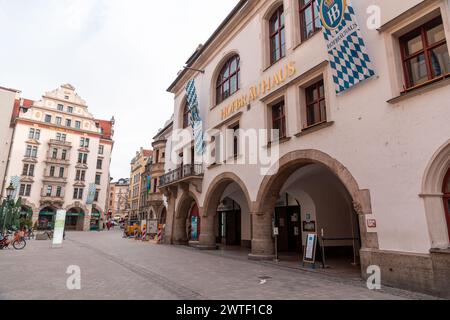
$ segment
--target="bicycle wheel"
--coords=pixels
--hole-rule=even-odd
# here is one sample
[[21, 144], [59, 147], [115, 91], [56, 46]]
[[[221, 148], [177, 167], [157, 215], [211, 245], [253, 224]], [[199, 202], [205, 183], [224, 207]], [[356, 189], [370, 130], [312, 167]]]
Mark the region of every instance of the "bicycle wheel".
[[21, 240], [14, 241], [13, 244], [14, 249], [18, 250], [22, 250], [26, 247], [26, 243], [25, 239], [19, 239]]

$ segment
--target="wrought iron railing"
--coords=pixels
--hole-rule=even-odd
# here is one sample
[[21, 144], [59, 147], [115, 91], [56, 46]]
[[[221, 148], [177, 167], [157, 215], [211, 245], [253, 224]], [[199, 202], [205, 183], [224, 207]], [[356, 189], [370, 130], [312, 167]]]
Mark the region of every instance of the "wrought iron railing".
[[193, 177], [201, 177], [204, 173], [202, 164], [190, 164], [186, 165], [183, 165], [172, 171], [171, 171], [160, 177], [159, 182], [159, 187], [163, 187], [169, 185], [186, 178]]

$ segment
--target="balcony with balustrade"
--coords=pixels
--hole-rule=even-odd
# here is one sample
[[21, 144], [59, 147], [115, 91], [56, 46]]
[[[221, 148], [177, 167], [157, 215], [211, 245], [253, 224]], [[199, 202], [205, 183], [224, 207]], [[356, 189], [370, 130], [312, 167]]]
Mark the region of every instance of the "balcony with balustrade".
[[202, 181], [204, 174], [204, 169], [202, 164], [189, 164], [178, 167], [178, 168], [167, 173], [161, 176], [159, 182], [159, 187], [162, 188], [167, 187], [178, 184], [184, 182]]

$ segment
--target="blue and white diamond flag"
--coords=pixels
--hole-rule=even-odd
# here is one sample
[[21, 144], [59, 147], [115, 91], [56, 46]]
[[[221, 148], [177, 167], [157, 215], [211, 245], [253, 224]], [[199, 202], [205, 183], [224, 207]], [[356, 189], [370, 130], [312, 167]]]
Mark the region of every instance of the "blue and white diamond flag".
[[336, 85], [336, 93], [339, 94], [359, 83], [374, 76], [375, 72], [371, 65], [371, 61], [367, 52], [366, 48], [356, 16], [350, 0], [318, 0], [318, 10], [320, 13], [323, 29], [324, 36], [327, 43], [327, 48], [329, 55], [330, 63], [332, 70], [333, 79]]
[[21, 180], [19, 176], [14, 176], [12, 177], [11, 178], [11, 183], [14, 188], [14, 193], [12, 195], [12, 199], [15, 200], [19, 194], [20, 183], [20, 179]]
[[195, 80], [190, 80], [187, 85], [186, 89], [187, 97], [187, 101], [189, 106], [190, 114], [190, 122], [193, 129], [195, 146], [195, 150], [197, 154], [201, 155], [204, 153], [205, 145], [204, 140], [202, 119], [200, 117], [198, 107], [198, 99], [195, 86]]
[[89, 185], [87, 201], [86, 200], [86, 204], [90, 205], [94, 203], [95, 198], [97, 189], [96, 190], [96, 185], [97, 184], [93, 183]]

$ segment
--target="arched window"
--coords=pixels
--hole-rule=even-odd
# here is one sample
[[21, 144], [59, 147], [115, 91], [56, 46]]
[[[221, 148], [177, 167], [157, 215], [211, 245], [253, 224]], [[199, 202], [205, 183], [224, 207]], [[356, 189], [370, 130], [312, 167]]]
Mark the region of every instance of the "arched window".
[[190, 124], [190, 110], [188, 102], [186, 101], [184, 106], [183, 113], [183, 129], [186, 129]]
[[237, 54], [227, 61], [220, 72], [218, 76], [216, 88], [216, 104], [219, 104], [225, 100], [239, 90], [240, 70], [240, 58]]
[[449, 169], [446, 176], [444, 180], [443, 190], [444, 198], [444, 203], [445, 213], [447, 222], [448, 232], [450, 237], [450, 169]]
[[285, 42], [285, 27], [284, 10], [282, 5], [273, 14], [269, 21], [270, 41], [270, 48], [271, 64], [272, 64], [278, 61], [286, 55]]

